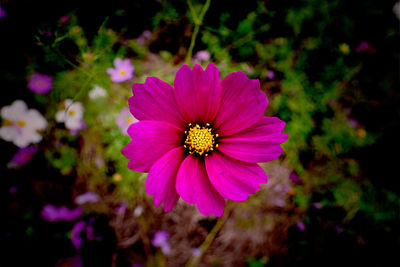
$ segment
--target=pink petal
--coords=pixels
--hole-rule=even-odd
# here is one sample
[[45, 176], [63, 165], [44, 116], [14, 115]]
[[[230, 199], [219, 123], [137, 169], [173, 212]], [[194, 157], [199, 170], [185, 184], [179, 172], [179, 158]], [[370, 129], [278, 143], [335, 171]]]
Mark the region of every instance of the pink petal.
[[123, 60], [120, 58], [116, 58], [114, 61], [114, 65], [118, 70], [118, 68], [122, 68], [124, 65], [124, 60]]
[[107, 70], [106, 70], [108, 74], [112, 76], [116, 74], [116, 70], [112, 68], [107, 68]]
[[153, 77], [146, 78], [145, 84], [134, 84], [132, 88], [134, 95], [129, 100], [130, 109], [133, 116], [139, 120], [150, 120], [165, 121], [179, 126], [183, 129], [187, 126], [185, 121], [179, 111], [177, 105], [174, 95], [173, 88], [168, 83], [164, 82], [157, 78]]
[[214, 123], [214, 127], [220, 136], [230, 135], [241, 131], [255, 124], [263, 115], [268, 102], [265, 94], [260, 91], [260, 85], [258, 80], [249, 80], [242, 71], [229, 74], [221, 83], [222, 97], [220, 109]]
[[183, 65], [179, 70], [176, 75], [174, 83], [175, 92], [175, 96], [183, 115], [188, 122], [195, 123], [210, 123], [214, 120], [219, 108], [221, 96], [221, 90], [219, 76], [219, 71], [214, 64], [210, 63], [204, 72], [200, 65], [195, 64], [193, 71], [186, 65]]
[[213, 214], [219, 217], [223, 214], [225, 203], [224, 199], [220, 195], [213, 187], [210, 182], [207, 174], [204, 161], [192, 155], [188, 155], [181, 165], [178, 172], [176, 184], [176, 189], [181, 198], [190, 204], [196, 204], [201, 213], [207, 216]]
[[167, 152], [177, 147], [181, 146], [182, 138], [182, 131], [177, 127], [169, 123], [157, 121], [141, 121], [131, 125], [128, 129], [128, 133], [133, 140], [120, 152], [129, 159], [128, 168], [141, 172], [148, 172], [151, 166]]
[[258, 122], [249, 128], [243, 131], [230, 136], [224, 137], [219, 140], [219, 151], [231, 157], [242, 161], [255, 163], [258, 162], [265, 162], [273, 160], [279, 157], [283, 151], [280, 144], [286, 141], [289, 135], [281, 133], [285, 125], [285, 123], [279, 119], [274, 117], [262, 117]]
[[171, 211], [179, 198], [175, 188], [176, 180], [177, 173], [180, 166], [185, 157], [183, 147], [178, 147], [168, 152], [161, 158], [153, 164], [148, 175], [146, 182], [146, 193], [156, 196], [154, 198], [155, 205], [158, 207], [164, 201], [164, 208], [165, 212]]
[[260, 189], [259, 183], [267, 183], [267, 176], [261, 167], [254, 163], [247, 163], [230, 158], [218, 152], [216, 152], [205, 158], [206, 167], [208, 175], [212, 184], [222, 197], [236, 201], [245, 201], [249, 195], [254, 193]]

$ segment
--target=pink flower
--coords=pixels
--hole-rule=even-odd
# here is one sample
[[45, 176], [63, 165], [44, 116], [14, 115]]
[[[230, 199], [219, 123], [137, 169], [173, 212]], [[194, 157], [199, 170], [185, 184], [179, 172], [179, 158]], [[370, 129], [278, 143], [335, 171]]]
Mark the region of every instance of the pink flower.
[[141, 172], [149, 172], [146, 182], [146, 192], [154, 197], [156, 207], [164, 202], [164, 211], [170, 211], [180, 197], [186, 202], [196, 205], [202, 214], [220, 216], [224, 213], [225, 199], [236, 201], [245, 201], [249, 195], [260, 189], [260, 183], [267, 183], [267, 175], [257, 163], [274, 160], [280, 156], [283, 151], [280, 144], [287, 140], [288, 135], [281, 133], [286, 123], [275, 117], [265, 117], [264, 113], [268, 102], [265, 94], [260, 91], [260, 84], [258, 80], [249, 80], [242, 71], [232, 73], [220, 82], [218, 69], [211, 62], [205, 71], [197, 64], [192, 70], [186, 65], [181, 67], [175, 77], [174, 87], [154, 77], [147, 78], [145, 84], [133, 84], [133, 97], [129, 98], [130, 111], [140, 121], [129, 126], [128, 133], [133, 140], [121, 151], [129, 159], [128, 168]]
[[117, 118], [117, 124], [123, 133], [123, 134], [128, 135], [127, 131], [130, 125], [138, 121], [135, 117], [133, 117], [128, 108], [123, 108], [119, 114]]
[[269, 70], [268, 72], [267, 70], [266, 77], [269, 79], [274, 79], [275, 75], [275, 73], [273, 71]]
[[202, 51], [198, 51], [194, 56], [195, 63], [196, 62], [200, 63], [204, 61], [209, 61], [211, 56], [209, 52], [205, 50], [200, 50]]
[[77, 196], [75, 198], [75, 203], [79, 205], [80, 205], [91, 202], [91, 203], [95, 203], [99, 201], [100, 199], [99, 195], [96, 194], [96, 193], [89, 191], [85, 193]]
[[107, 73], [111, 76], [111, 80], [116, 83], [120, 83], [126, 81], [127, 81], [133, 78], [133, 73], [135, 69], [135, 67], [130, 63], [132, 62], [128, 59], [122, 60], [121, 58], [117, 58], [114, 60], [114, 64], [115, 68], [109, 68], [107, 69]]
[[357, 48], [356, 47], [356, 52], [359, 53], [367, 51], [366, 52], [374, 53], [376, 52], [374, 48], [367, 42], [365, 41], [361, 41]]
[[43, 74], [37, 73], [33, 73], [29, 78], [27, 87], [32, 91], [39, 94], [45, 94], [52, 90], [52, 82], [53, 80], [51, 76]]

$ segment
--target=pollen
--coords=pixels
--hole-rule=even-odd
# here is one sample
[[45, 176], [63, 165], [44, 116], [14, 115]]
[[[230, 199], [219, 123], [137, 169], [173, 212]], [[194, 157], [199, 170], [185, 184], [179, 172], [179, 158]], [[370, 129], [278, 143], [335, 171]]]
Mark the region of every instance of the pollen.
[[26, 125], [25, 121], [20, 120], [15, 123], [20, 127], [24, 127]]
[[71, 111], [68, 111], [69, 116], [74, 116], [75, 112], [74, 110], [69, 110]]
[[120, 70], [120, 75], [123, 76], [127, 73], [123, 70], [121, 72]]
[[195, 125], [189, 124], [189, 128], [185, 133], [184, 147], [186, 151], [190, 154], [201, 156], [207, 156], [217, 147], [216, 140], [218, 135], [214, 133], [213, 129], [211, 128], [209, 123], [203, 126], [197, 124]]

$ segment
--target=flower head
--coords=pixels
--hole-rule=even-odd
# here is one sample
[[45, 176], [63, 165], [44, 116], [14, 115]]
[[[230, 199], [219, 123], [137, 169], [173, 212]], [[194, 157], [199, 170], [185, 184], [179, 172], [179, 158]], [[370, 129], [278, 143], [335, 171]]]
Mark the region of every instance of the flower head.
[[199, 51], [195, 54], [193, 58], [194, 58], [194, 61], [199, 63], [209, 61], [211, 56], [209, 52], [205, 50], [200, 50], [202, 51]]
[[32, 145], [27, 147], [21, 148], [14, 154], [11, 160], [7, 165], [7, 167], [11, 168], [14, 167], [19, 167], [25, 164], [31, 160], [38, 150], [38, 146], [34, 145]]
[[123, 134], [128, 135], [127, 131], [130, 125], [138, 121], [135, 117], [133, 117], [128, 108], [123, 108], [119, 114], [117, 118], [117, 124], [123, 133]]
[[160, 230], [155, 233], [152, 239], [152, 245], [156, 247], [160, 247], [161, 248], [163, 253], [165, 254], [169, 254], [170, 252], [170, 245], [168, 240], [169, 238], [169, 234], [168, 232], [164, 230]]
[[111, 80], [116, 83], [120, 83], [126, 81], [127, 81], [133, 78], [133, 73], [135, 69], [135, 67], [130, 63], [132, 62], [128, 59], [122, 60], [121, 58], [117, 58], [114, 60], [114, 64], [115, 68], [109, 68], [107, 69], [107, 73], [111, 76]]
[[33, 109], [28, 109], [26, 103], [21, 100], [15, 100], [11, 106], [6, 106], [1, 109], [1, 115], [3, 119], [3, 125], [0, 129], [0, 137], [7, 141], [12, 142], [17, 146], [21, 148], [27, 147], [30, 143], [38, 143], [42, 138], [40, 131], [44, 130], [47, 125], [47, 121], [45, 119], [37, 110]]
[[70, 99], [68, 99], [64, 101], [64, 109], [61, 110], [56, 113], [56, 121], [59, 122], [63, 122], [65, 123], [65, 127], [71, 130], [79, 130], [83, 128], [84, 127], [83, 114], [84, 110], [83, 105], [79, 102], [74, 102]]
[[76, 209], [69, 209], [68, 207], [64, 206], [57, 207], [51, 204], [46, 204], [43, 208], [41, 212], [41, 216], [46, 220], [50, 222], [63, 221], [72, 221], [76, 219], [81, 215], [82, 211], [83, 210], [79, 207], [75, 208]]
[[89, 92], [89, 98], [92, 99], [103, 98], [107, 96], [108, 95], [106, 90], [98, 85], [95, 85], [93, 89]]
[[7, 13], [0, 5], [0, 19], [7, 17]]
[[96, 194], [96, 193], [89, 191], [85, 193], [77, 196], [76, 198], [75, 196], [75, 203], [79, 205], [80, 205], [91, 202], [94, 203], [98, 202], [100, 199], [99, 195]]
[[37, 73], [33, 73], [29, 78], [27, 87], [32, 91], [39, 94], [45, 94], [52, 90], [52, 86], [53, 79], [51, 76], [43, 74]]
[[164, 203], [164, 211], [170, 211], [180, 197], [190, 204], [196, 204], [201, 214], [222, 216], [226, 200], [243, 201], [260, 188], [260, 183], [267, 183], [267, 176], [264, 171], [257, 163], [277, 159], [283, 151], [280, 144], [287, 140], [288, 135], [281, 133], [286, 123], [275, 117], [267, 117], [263, 115], [267, 105], [267, 99], [265, 94], [261, 92], [259, 80], [249, 80], [242, 71], [232, 73], [220, 82], [218, 69], [211, 62], [204, 71], [198, 64], [191, 70], [186, 64], [180, 68], [175, 77], [174, 87], [154, 77], [147, 78], [145, 84], [133, 84], [133, 97], [129, 98], [130, 111], [140, 121], [129, 126], [128, 133], [133, 140], [121, 151], [129, 159], [128, 168], [142, 172], [149, 172], [146, 182], [146, 193], [153, 195], [156, 206]]

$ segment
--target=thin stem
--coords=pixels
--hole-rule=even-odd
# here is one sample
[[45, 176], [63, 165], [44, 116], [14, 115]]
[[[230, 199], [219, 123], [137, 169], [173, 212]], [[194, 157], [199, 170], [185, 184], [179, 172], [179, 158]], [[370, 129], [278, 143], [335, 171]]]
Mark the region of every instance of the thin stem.
[[188, 0], [189, 9], [192, 14], [194, 21], [195, 25], [191, 41], [186, 58], [186, 64], [189, 64], [192, 56], [193, 50], [195, 43], [200, 27], [203, 23], [203, 19], [210, 5], [211, 0], [207, 0], [202, 9], [198, 18], [197, 15], [194, 9], [190, 0]]
[[225, 209], [225, 213], [219, 218], [217, 222], [204, 241], [201, 245], [200, 248], [201, 254], [197, 256], [192, 256], [189, 260], [185, 266], [188, 267], [194, 267], [198, 265], [202, 257], [206, 252], [212, 243], [218, 233], [225, 223], [231, 212], [234, 206], [232, 202], [227, 202], [227, 205]]

